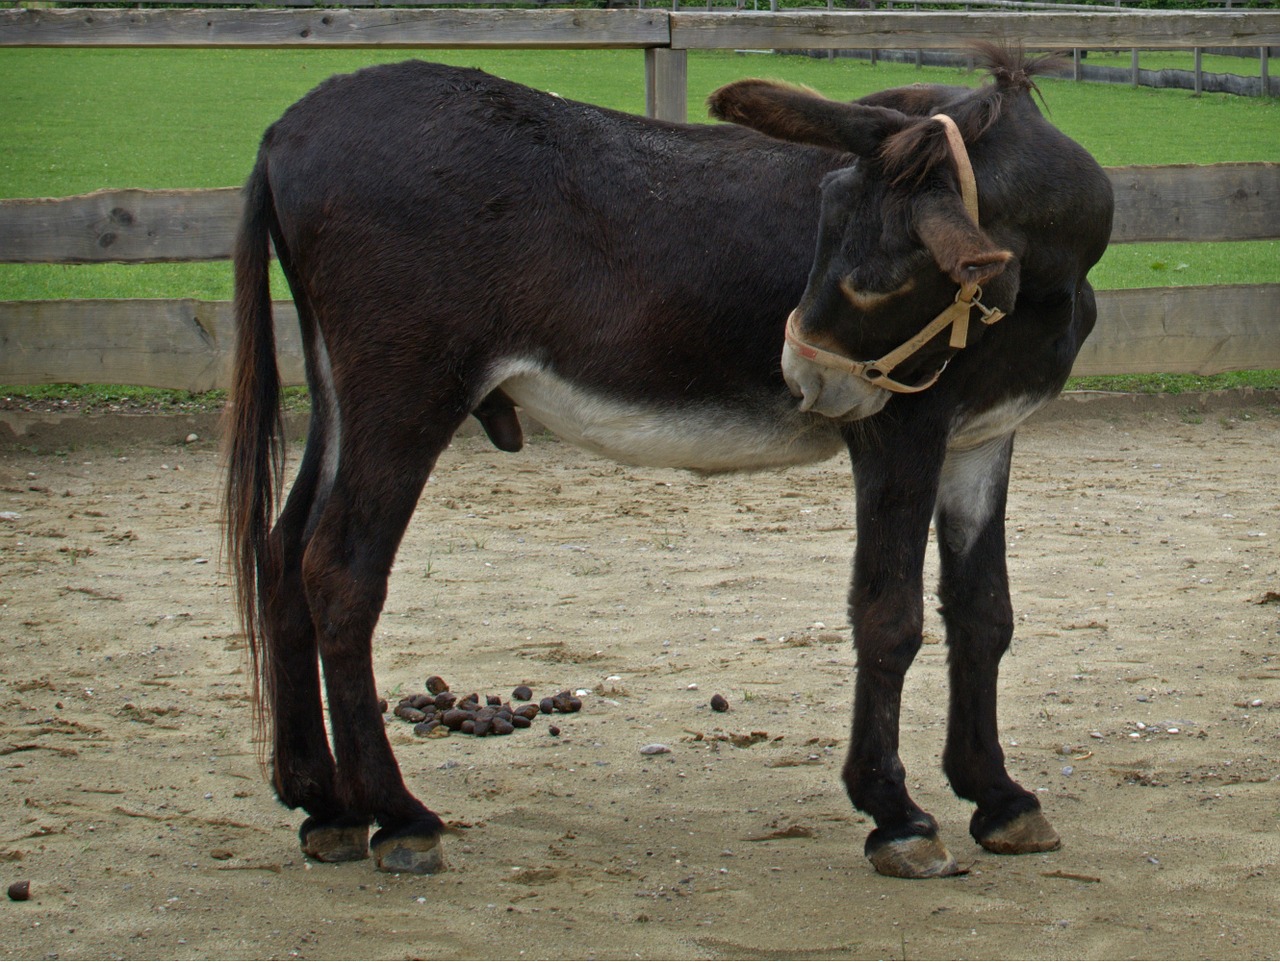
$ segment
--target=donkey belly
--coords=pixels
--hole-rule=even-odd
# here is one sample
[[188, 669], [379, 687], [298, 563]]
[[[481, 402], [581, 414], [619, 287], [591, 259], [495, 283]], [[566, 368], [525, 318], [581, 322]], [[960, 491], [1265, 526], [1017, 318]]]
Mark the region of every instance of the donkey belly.
[[785, 394], [718, 399], [696, 398], [682, 404], [649, 403], [618, 398], [596, 389], [576, 384], [532, 362], [509, 363], [497, 385], [525, 412], [561, 438], [593, 452], [624, 463], [658, 467], [676, 467], [711, 473], [788, 466], [826, 459], [844, 448], [836, 423], [821, 416], [802, 414]]

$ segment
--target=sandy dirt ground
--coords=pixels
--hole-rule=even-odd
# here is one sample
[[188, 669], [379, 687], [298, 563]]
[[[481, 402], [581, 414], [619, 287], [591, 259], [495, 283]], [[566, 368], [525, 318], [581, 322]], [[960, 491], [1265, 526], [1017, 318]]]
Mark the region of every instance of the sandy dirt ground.
[[[29, 883], [29, 900], [0, 899], [0, 956], [7, 958], [793, 958], [1277, 958], [1280, 947], [1280, 411], [1266, 403], [1211, 409], [1059, 406], [1020, 432], [1009, 511], [1010, 563], [1019, 632], [1001, 675], [1003, 737], [1012, 772], [1037, 792], [1066, 845], [1056, 854], [989, 856], [967, 837], [968, 806], [952, 796], [939, 768], [945, 701], [945, 649], [930, 595], [925, 645], [907, 683], [902, 748], [914, 797], [935, 814], [967, 876], [919, 883], [877, 877], [861, 854], [868, 823], [848, 805], [837, 776], [846, 745], [853, 660], [844, 605], [852, 544], [852, 493], [845, 459], [783, 473], [714, 478], [614, 465], [542, 436], [508, 456], [472, 436], [454, 443], [428, 487], [400, 555], [376, 645], [379, 687], [393, 703], [439, 673], [459, 692], [585, 691], [581, 713], [543, 718], [507, 737], [422, 738], [396, 716], [386, 722], [409, 784], [452, 825], [447, 872], [434, 877], [382, 876], [369, 863], [310, 864], [296, 846], [298, 815], [276, 804], [255, 759], [244, 660], [219, 551], [217, 442], [184, 442], [180, 418], [167, 441], [94, 440], [92, 426], [51, 453], [20, 437], [0, 457], [0, 880]], [[724, 714], [708, 707], [714, 693], [730, 702]]]

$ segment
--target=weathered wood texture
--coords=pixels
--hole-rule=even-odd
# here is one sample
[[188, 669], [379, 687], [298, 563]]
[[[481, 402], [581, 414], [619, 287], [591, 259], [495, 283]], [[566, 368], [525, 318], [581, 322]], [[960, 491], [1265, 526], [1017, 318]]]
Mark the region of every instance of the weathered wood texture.
[[645, 51], [646, 116], [679, 123], [687, 122], [687, 51], [667, 48], [653, 48]]
[[[0, 382], [14, 385], [56, 383], [105, 383], [200, 391], [229, 386], [235, 327], [232, 303], [176, 299], [172, 300], [77, 300], [0, 302]], [[282, 377], [290, 384], [304, 384], [301, 342], [296, 313], [290, 301], [275, 304], [277, 349]]]
[[1111, 242], [1202, 241], [1280, 239], [1280, 163], [1225, 163], [1210, 165], [1131, 166], [1107, 169], [1117, 197]]
[[[0, 262], [34, 263], [142, 262], [212, 260], [229, 257], [240, 210], [239, 190], [235, 187], [209, 190], [108, 190], [68, 198], [0, 200]], [[1116, 189], [1116, 216], [1111, 242], [1248, 240], [1280, 237], [1280, 163], [1242, 163], [1200, 166], [1122, 167], [1107, 170]]]
[[962, 49], [981, 39], [1033, 47], [1183, 49], [1189, 45], [1262, 46], [1280, 42], [1280, 12], [1251, 10], [1202, 12], [1140, 11], [1086, 13], [1022, 12], [947, 12], [875, 11], [717, 14], [679, 11], [671, 14], [671, 47], [695, 49], [837, 49], [846, 47], [892, 49]]
[[1093, 13], [1032, 11], [936, 12], [892, 11], [713, 13], [653, 10], [296, 9], [290, 10], [93, 9], [0, 9], [0, 46], [229, 46], [252, 47], [314, 46], [371, 47], [672, 47], [678, 49], [772, 48], [779, 49], [870, 47], [885, 49], [962, 49], [976, 40], [997, 40], [1037, 47], [1104, 47], [1184, 48], [1189, 44], [1232, 47], [1280, 45], [1280, 12], [1264, 10], [1195, 12], [1114, 11]]
[[668, 13], [657, 10], [515, 10], [383, 9], [254, 10], [16, 9], [0, 11], [0, 46], [151, 47], [275, 47], [318, 46], [364, 48], [500, 47], [505, 48], [644, 48], [669, 45]]
[[241, 210], [240, 188], [207, 190], [105, 190], [67, 198], [14, 199], [0, 201], [0, 262], [35, 263], [147, 262], [208, 260], [229, 257]]
[[[198, 391], [228, 387], [232, 360], [234, 321], [230, 303], [187, 300], [71, 300], [32, 302], [0, 302], [0, 383], [16, 385], [50, 383], [112, 383]], [[1280, 339], [1276, 335], [1276, 318], [1280, 316], [1280, 283], [1099, 292], [1099, 322], [1076, 363], [1074, 374], [1169, 373], [1215, 374], [1223, 371], [1280, 368]], [[276, 334], [282, 378], [288, 384], [304, 384], [300, 339], [292, 302], [275, 303]]]
[[1079, 355], [1072, 373], [1078, 375], [1149, 373], [1187, 373], [1207, 375], [1230, 371], [1280, 368], [1280, 284], [1259, 285], [1225, 285], [1106, 291], [1099, 293], [1099, 322]]

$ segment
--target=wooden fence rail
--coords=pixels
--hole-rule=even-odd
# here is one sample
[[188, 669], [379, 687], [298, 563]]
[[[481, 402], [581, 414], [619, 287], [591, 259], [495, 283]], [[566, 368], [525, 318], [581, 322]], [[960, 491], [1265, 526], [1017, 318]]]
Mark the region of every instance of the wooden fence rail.
[[982, 39], [1044, 47], [1185, 49], [1193, 39], [1196, 46], [1280, 46], [1280, 11], [1107, 11], [1098, 13], [1033, 11], [823, 11], [718, 13], [627, 9], [500, 10], [397, 8], [365, 9], [92, 9], [0, 9], [0, 46], [148, 47], [219, 46], [245, 47], [326, 46], [356, 48], [505, 47], [668, 47], [674, 49], [837, 49], [849, 47], [963, 49]]
[[[0, 263], [128, 263], [218, 260], [229, 257], [241, 207], [238, 187], [200, 190], [104, 190], [74, 197], [0, 200]], [[1116, 193], [1116, 209], [1111, 243], [1209, 241], [1270, 239], [1280, 236], [1280, 163], [1227, 163], [1211, 165], [1132, 166], [1107, 169]]]
[[89, 47], [310, 47], [421, 49], [459, 47], [570, 48], [637, 48], [646, 50], [646, 100], [650, 115], [674, 121], [686, 120], [688, 49], [966, 49], [979, 39], [1050, 49], [1105, 48], [1183, 49], [1188, 46], [1265, 47], [1280, 45], [1280, 10], [1054, 12], [1038, 10], [998, 11], [819, 11], [717, 13], [637, 9], [499, 10], [402, 8], [362, 9], [12, 9], [0, 10], [0, 46]]
[[[739, 14], [646, 10], [479, 10], [387, 9], [218, 10], [100, 9], [0, 10], [0, 46], [286, 47], [291, 46], [628, 48], [644, 50], [648, 113], [667, 119], [684, 119], [687, 49], [965, 48], [974, 39], [1004, 39], [1039, 48], [1106, 47], [1266, 46], [1280, 45], [1280, 12], [903, 12]], [[205, 391], [228, 385], [234, 324], [229, 303], [184, 299], [0, 302], [0, 384], [121, 383]], [[72, 198], [0, 200], [0, 263], [157, 262], [225, 259], [229, 254], [241, 203], [236, 187], [216, 190], [108, 190]], [[1077, 362], [1075, 374], [1217, 371], [1280, 367], [1280, 287], [1279, 283], [1100, 292], [1100, 322]], [[1250, 240], [1280, 238], [1280, 163], [1111, 168], [1117, 203], [1113, 242]], [[288, 383], [302, 383], [301, 349], [292, 304], [275, 305], [282, 374]]]

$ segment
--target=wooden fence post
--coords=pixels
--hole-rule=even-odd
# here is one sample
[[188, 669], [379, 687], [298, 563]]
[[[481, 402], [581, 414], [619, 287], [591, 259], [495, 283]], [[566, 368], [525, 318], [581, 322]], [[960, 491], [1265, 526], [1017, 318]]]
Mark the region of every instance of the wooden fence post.
[[645, 49], [645, 71], [646, 115], [652, 118], [683, 123], [687, 121], [687, 50], [656, 47]]

